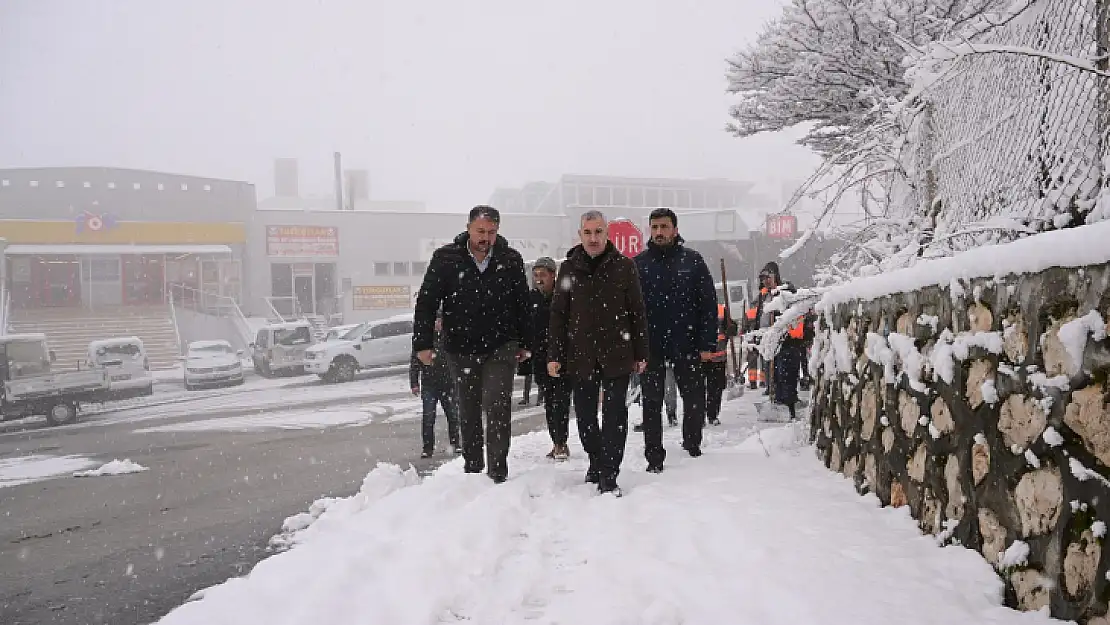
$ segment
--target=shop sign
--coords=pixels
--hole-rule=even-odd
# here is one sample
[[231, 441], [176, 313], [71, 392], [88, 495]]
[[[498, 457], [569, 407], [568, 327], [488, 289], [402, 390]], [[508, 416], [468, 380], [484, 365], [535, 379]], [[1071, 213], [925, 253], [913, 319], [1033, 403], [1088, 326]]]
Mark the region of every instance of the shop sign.
[[77, 233], [90, 232], [99, 232], [112, 229], [116, 224], [116, 218], [112, 215], [108, 213], [97, 214], [88, 211], [84, 211], [76, 217], [75, 221]]
[[363, 286], [354, 286], [352, 293], [352, 310], [405, 309], [410, 308], [412, 295], [410, 285], [365, 285]]
[[267, 255], [271, 257], [338, 257], [338, 229], [334, 227], [312, 226], [267, 226]]

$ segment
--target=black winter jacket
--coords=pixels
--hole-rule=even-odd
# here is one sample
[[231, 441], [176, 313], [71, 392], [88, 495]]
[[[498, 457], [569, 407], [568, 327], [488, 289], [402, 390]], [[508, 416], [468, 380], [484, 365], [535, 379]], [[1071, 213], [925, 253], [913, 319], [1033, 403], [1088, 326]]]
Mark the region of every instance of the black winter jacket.
[[[453, 385], [445, 354], [437, 353], [432, 365], [427, 366], [420, 362], [415, 351], [411, 354], [410, 365], [410, 388], [416, 388], [432, 390], [451, 390]], [[441, 347], [442, 332], [435, 337], [434, 349], [438, 351]]]
[[532, 303], [533, 337], [531, 345], [532, 356], [530, 360], [533, 372], [542, 376], [547, 374], [547, 368], [549, 344], [549, 329], [551, 312], [551, 305], [554, 293], [547, 295], [538, 290], [534, 290]]
[[527, 349], [531, 341], [529, 291], [521, 255], [510, 247], [505, 239], [499, 235], [495, 241], [486, 271], [480, 273], [468, 249], [468, 234], [464, 232], [455, 238], [453, 242], [436, 250], [428, 266], [415, 306], [414, 319], [413, 350], [417, 352], [433, 348], [433, 334], [436, 311], [443, 306], [444, 349], [449, 353], [473, 355], [489, 354], [509, 341], [518, 341], [521, 349]]
[[672, 246], [663, 248], [649, 241], [647, 248], [634, 258], [641, 281], [648, 322], [651, 357], [653, 361], [695, 358], [699, 352], [714, 352], [717, 344], [717, 301], [712, 276], [702, 256], [696, 251], [684, 247], [682, 238], [678, 236]]

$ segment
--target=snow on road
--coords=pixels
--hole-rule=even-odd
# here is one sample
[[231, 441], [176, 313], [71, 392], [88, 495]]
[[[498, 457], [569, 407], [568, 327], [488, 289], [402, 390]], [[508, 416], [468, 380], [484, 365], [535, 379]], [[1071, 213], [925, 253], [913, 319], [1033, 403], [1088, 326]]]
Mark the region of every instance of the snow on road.
[[[281, 429], [288, 430], [321, 429], [332, 427], [354, 427], [377, 423], [396, 423], [421, 419], [422, 415], [422, 405], [419, 399], [386, 402], [375, 402], [340, 408], [324, 408], [316, 410], [300, 410], [277, 412], [269, 412], [231, 417], [222, 417], [194, 420], [136, 429], [136, 433], [198, 432], [208, 431], [245, 432]], [[513, 414], [513, 421], [536, 416], [542, 413], [542, 407], [516, 410]], [[442, 409], [437, 409], [437, 421], [442, 422], [444, 418]]]
[[143, 472], [149, 469], [129, 459], [120, 460], [115, 459], [95, 469], [74, 472], [72, 477], [95, 477], [112, 476]]
[[32, 454], [13, 458], [0, 459], [0, 488], [14, 486], [43, 480], [64, 475], [93, 466], [96, 462], [81, 456], [56, 456]]
[[313, 411], [300, 411], [268, 413], [235, 417], [207, 419], [177, 423], [134, 430], [138, 433], [217, 431], [240, 432], [279, 429], [295, 430], [308, 429], [321, 429], [329, 427], [366, 425], [383, 416], [387, 413], [385, 409], [374, 405], [370, 405], [362, 409], [324, 409]]
[[[262, 380], [252, 380], [248, 385], [191, 393], [161, 393], [129, 403], [125, 402], [97, 405], [91, 410], [82, 412], [78, 423], [66, 426], [65, 430], [125, 423], [193, 416], [202, 417], [209, 412], [255, 409], [259, 411], [294, 408], [299, 405], [327, 402], [351, 402], [391, 393], [409, 393], [408, 377], [400, 374], [374, 378], [362, 378], [350, 383], [340, 384], [326, 384], [309, 377]], [[41, 416], [0, 424], [0, 437], [20, 434], [35, 423], [43, 421]]]
[[208, 589], [161, 620], [161, 625], [407, 624], [440, 623], [741, 624], [1051, 623], [1043, 613], [1018, 613], [1001, 606], [1002, 583], [980, 555], [959, 547], [941, 548], [920, 533], [905, 509], [878, 508], [875, 497], [859, 497], [848, 480], [823, 468], [808, 447], [798, 448], [792, 426], [763, 432], [762, 441], [749, 438], [755, 421], [750, 398], [728, 402], [723, 427], [707, 429], [704, 457], [692, 459], [680, 452], [675, 429], [667, 429], [668, 469], [661, 475], [646, 474], [640, 437], [631, 434], [621, 477], [625, 497], [600, 496], [582, 480], [586, 462], [573, 438], [572, 460], [559, 465], [543, 458], [551, 443], [544, 432], [514, 438], [508, 483], [495, 485], [483, 475], [462, 475], [460, 460], [450, 461], [427, 479], [395, 465], [381, 465], [367, 476], [359, 493], [347, 499], [320, 499], [311, 511], [286, 523], [293, 548], [261, 562], [249, 575]]

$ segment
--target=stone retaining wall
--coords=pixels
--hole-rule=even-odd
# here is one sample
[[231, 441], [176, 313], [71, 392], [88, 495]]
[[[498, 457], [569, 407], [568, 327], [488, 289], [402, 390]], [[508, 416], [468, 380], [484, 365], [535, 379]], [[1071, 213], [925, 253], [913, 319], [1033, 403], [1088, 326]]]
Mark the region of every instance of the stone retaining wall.
[[1073, 270], [1053, 269], [1030, 275], [958, 282], [865, 302], [850, 302], [823, 312], [810, 361], [818, 382], [810, 415], [813, 441], [824, 464], [854, 480], [859, 492], [876, 494], [884, 505], [908, 506], [924, 532], [937, 536], [938, 542], [962, 545], [980, 552], [1006, 582], [1006, 603], [1020, 609], [1050, 608], [1053, 617], [1109, 625], [1110, 578], [1106, 536], [1110, 515], [1110, 413], [1107, 374], [1110, 369], [1110, 264]]

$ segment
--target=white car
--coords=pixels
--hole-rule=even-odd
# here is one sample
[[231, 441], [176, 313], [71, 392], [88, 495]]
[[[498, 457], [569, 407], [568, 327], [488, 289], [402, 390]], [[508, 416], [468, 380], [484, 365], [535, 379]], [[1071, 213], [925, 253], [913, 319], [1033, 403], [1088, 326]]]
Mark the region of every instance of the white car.
[[326, 381], [333, 382], [352, 381], [358, 371], [366, 368], [409, 363], [412, 351], [413, 320], [411, 313], [399, 316], [363, 323], [338, 338], [309, 347], [305, 352], [304, 369], [308, 372], [316, 374]]
[[191, 342], [188, 346], [187, 353], [183, 358], [184, 364], [184, 385], [187, 390], [193, 390], [203, 386], [209, 386], [231, 384], [243, 384], [244, 378], [241, 359], [243, 352], [237, 351], [225, 340]]
[[105, 372], [108, 380], [108, 388], [102, 398], [108, 400], [123, 399], [153, 395], [153, 379], [143, 341], [137, 337], [120, 337], [109, 339], [92, 341], [89, 345], [87, 355], [87, 365], [89, 369]]

